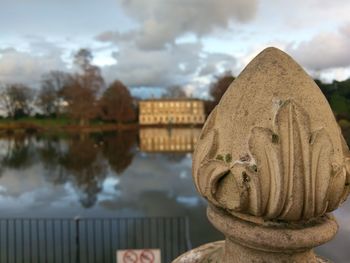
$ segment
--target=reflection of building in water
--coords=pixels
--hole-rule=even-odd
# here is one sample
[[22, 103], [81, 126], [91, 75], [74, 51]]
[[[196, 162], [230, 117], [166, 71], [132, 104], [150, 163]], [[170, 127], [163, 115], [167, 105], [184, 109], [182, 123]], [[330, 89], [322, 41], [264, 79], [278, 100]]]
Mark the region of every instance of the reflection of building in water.
[[192, 152], [200, 134], [201, 128], [177, 128], [173, 129], [159, 128], [144, 128], [139, 130], [140, 144], [140, 150], [146, 152]]
[[154, 99], [150, 100], [144, 100], [139, 102], [139, 120], [140, 124], [150, 124], [148, 125], [157, 124], [203, 124], [205, 120], [204, 101], [197, 99]]

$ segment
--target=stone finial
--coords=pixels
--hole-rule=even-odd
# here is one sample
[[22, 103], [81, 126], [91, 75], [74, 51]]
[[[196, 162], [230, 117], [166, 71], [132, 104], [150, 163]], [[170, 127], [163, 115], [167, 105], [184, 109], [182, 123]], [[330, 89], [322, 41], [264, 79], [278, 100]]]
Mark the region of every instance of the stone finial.
[[349, 150], [327, 101], [316, 84], [290, 56], [275, 48], [267, 48], [254, 58], [228, 89], [205, 123], [193, 157], [193, 175], [195, 184], [200, 194], [209, 201], [208, 217], [212, 224], [225, 235], [226, 241], [194, 249], [173, 262], [205, 262], [212, 260], [220, 262], [325, 262], [314, 254], [312, 248], [321, 245], [334, 237], [338, 227], [334, 217], [328, 213], [337, 208], [348, 196], [350, 189], [350, 157]]
[[292, 58], [278, 49], [268, 48], [259, 54], [245, 69], [231, 85], [205, 124], [193, 158], [193, 175], [197, 189], [210, 203], [248, 221], [271, 220], [299, 221], [314, 218], [334, 210], [345, 200], [349, 193], [350, 175], [350, 160], [347, 146], [332, 112], [325, 98], [316, 84]]

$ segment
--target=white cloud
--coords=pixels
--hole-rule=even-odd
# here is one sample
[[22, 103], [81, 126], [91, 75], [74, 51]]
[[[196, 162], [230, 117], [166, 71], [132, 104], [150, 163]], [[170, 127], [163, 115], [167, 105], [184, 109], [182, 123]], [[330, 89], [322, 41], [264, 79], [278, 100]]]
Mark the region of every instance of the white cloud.
[[60, 57], [47, 56], [43, 55], [38, 56], [34, 56], [27, 52], [23, 52], [12, 49], [8, 49], [4, 50], [0, 50], [1, 57], [0, 60], [0, 82], [16, 82], [23, 83], [31, 85], [37, 85], [39, 82], [42, 74], [51, 70], [56, 70], [64, 68], [64, 64], [60, 58]]
[[113, 55], [117, 63], [111, 66], [104, 67], [103, 71], [106, 77], [109, 82], [117, 78], [123, 81], [126, 85], [134, 87], [141, 86], [149, 86], [153, 87], [162, 86], [169, 86], [173, 84], [182, 84], [188, 81], [196, 71], [199, 63], [199, 51], [201, 50], [201, 46], [198, 42], [193, 44], [182, 44], [171, 47], [171, 51], [167, 49], [163, 50], [144, 51], [133, 47], [130, 43], [130, 46], [126, 45], [121, 48], [119, 52]]
[[[218, 0], [214, 1], [210, 0], [196, 0], [179, 2], [172, 0], [167, 1], [161, 0], [151, 0], [147, 1], [139, 0], [130, 0], [128, 1], [122, 1], [121, 5], [124, 9], [126, 13], [138, 23], [139, 27], [124, 34], [116, 33], [109, 33], [111, 37], [109, 40], [120, 41], [118, 40], [132, 37], [139, 48], [146, 49], [157, 49], [164, 48], [166, 44], [174, 43], [176, 38], [188, 33], [193, 33], [198, 37], [209, 34], [218, 28], [227, 28], [231, 20], [242, 22], [250, 21], [254, 16], [256, 12], [257, 4], [257, 0]], [[100, 39], [108, 40], [105, 33]]]
[[295, 46], [290, 45], [290, 46], [286, 48], [287, 52], [289, 53], [304, 66], [311, 70], [319, 71], [320, 70], [327, 70], [333, 68], [342, 68], [350, 66], [350, 54], [349, 50], [350, 42], [350, 24], [342, 27], [336, 32], [325, 32], [318, 34], [312, 38], [308, 41], [304, 41], [299, 44]]
[[6, 48], [0, 49], [0, 82], [17, 82], [35, 86], [39, 83], [42, 74], [51, 70], [66, 70], [66, 64], [61, 60], [62, 51], [60, 48], [40, 38], [32, 38], [28, 46], [28, 50], [19, 50], [12, 48]]
[[[136, 21], [139, 26], [126, 32], [114, 31], [106, 31], [96, 37], [97, 41], [112, 43], [118, 48], [118, 53], [114, 53], [113, 58], [117, 61], [115, 65], [106, 66], [103, 71], [108, 81], [119, 78], [129, 86], [167, 87], [175, 84], [191, 86], [197, 83], [199, 77], [216, 75], [226, 70], [232, 70], [236, 65], [237, 61], [233, 56], [218, 52], [203, 52], [203, 37], [211, 34], [219, 29], [227, 30], [234, 22], [241, 23], [249, 21], [254, 17], [257, 5], [257, 0], [240, 0], [236, 1], [224, 0], [215, 1], [207, 0], [193, 0], [180, 3], [173, 1], [152, 0], [147, 2], [139, 0], [123, 1], [121, 5], [129, 16]], [[186, 41], [182, 41], [185, 36]]]
[[[231, 69], [235, 75], [259, 52], [267, 46], [276, 45], [289, 53], [313, 74], [325, 78], [345, 78], [350, 68], [350, 53], [346, 50], [350, 43], [349, 37], [350, 26], [335, 30], [349, 21], [350, 0], [340, 0], [335, 3], [324, 0], [297, 0], [288, 2], [276, 0], [190, 0], [184, 1], [166, 0], [107, 0], [103, 3], [86, 3], [82, 0], [74, 2], [35, 0], [20, 6], [18, 1], [6, 1], [1, 4], [0, 29], [3, 34], [0, 43], [0, 81], [20, 81], [30, 84], [39, 82], [41, 74], [51, 69], [67, 69], [71, 61], [72, 54], [81, 47], [91, 48], [95, 56], [94, 62], [101, 67], [108, 82], [118, 78], [131, 87], [164, 87], [178, 84], [188, 87], [189, 92], [200, 89], [201, 95], [210, 81], [210, 77]], [[33, 32], [46, 38], [26, 37]], [[10, 19], [10, 14], [17, 19]], [[51, 43], [54, 39], [56, 46]]]

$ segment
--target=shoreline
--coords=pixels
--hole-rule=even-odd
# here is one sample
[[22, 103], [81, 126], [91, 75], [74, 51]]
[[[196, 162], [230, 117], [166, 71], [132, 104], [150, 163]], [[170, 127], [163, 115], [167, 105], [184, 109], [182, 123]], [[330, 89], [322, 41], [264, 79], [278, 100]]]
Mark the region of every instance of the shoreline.
[[162, 124], [150, 125], [144, 125], [137, 123], [128, 123], [120, 124], [112, 123], [94, 124], [94, 123], [82, 126], [77, 124], [40, 124], [32, 122], [24, 121], [10, 121], [7, 123], [0, 123], [0, 133], [8, 133], [8, 134], [20, 132], [30, 133], [43, 132], [65, 132], [69, 133], [72, 132], [101, 132], [116, 131], [137, 130], [143, 128], [166, 128], [170, 129], [179, 128], [195, 128], [202, 127], [204, 124], [189, 124], [167, 125]]

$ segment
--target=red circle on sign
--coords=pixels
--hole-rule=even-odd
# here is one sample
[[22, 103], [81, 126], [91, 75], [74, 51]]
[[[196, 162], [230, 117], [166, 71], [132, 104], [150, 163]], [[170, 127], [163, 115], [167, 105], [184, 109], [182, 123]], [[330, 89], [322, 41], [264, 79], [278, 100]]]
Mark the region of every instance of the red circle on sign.
[[132, 251], [126, 251], [123, 256], [123, 263], [137, 263], [138, 259], [138, 257], [136, 253]]
[[150, 250], [144, 250], [140, 255], [140, 259], [141, 263], [153, 263], [155, 258], [155, 257], [152, 251]]

